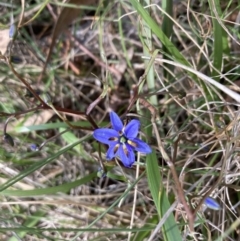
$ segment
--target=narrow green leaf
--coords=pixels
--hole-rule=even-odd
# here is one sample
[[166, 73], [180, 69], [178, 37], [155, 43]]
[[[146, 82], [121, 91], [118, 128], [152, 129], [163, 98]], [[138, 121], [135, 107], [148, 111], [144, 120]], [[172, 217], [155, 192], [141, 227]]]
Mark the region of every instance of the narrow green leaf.
[[[214, 35], [213, 40], [214, 38], [213, 45], [213, 65], [217, 70], [221, 71], [223, 54], [223, 44], [222, 33], [223, 31], [221, 26], [215, 16], [216, 15], [215, 12], [219, 15], [220, 11], [220, 5], [218, 0], [215, 0], [215, 4], [212, 3], [212, 0], [209, 0], [209, 4], [212, 16], [213, 16], [212, 20], [213, 24], [213, 30]], [[215, 80], [219, 80], [220, 78], [220, 77], [215, 70], [213, 70], [212, 75]]]
[[[169, 241], [182, 240], [181, 234], [177, 224], [174, 218], [174, 217], [173, 213], [171, 213], [165, 222], [163, 226], [163, 232], [165, 241]], [[169, 210], [170, 206], [171, 206], [166, 194], [165, 189], [162, 188], [162, 190], [160, 196], [161, 204], [160, 206], [162, 215], [161, 216], [161, 217]]]
[[147, 12], [137, 0], [130, 0], [133, 6], [140, 15], [149, 26], [153, 32], [159, 39], [162, 43], [168, 50], [170, 54], [171, 52], [172, 57], [179, 62], [188, 66], [192, 66], [190, 64], [185, 58], [178, 50], [175, 46], [163, 32], [160, 27], [151, 17]]
[[[73, 132], [67, 132], [61, 135], [61, 137], [69, 144], [71, 144], [77, 142], [79, 138], [77, 138]], [[84, 149], [83, 145], [80, 142], [78, 145], [74, 146], [74, 148], [73, 149], [83, 158], [87, 160], [89, 160], [90, 159], [85, 150]], [[62, 132], [66, 130], [65, 128], [60, 128], [60, 132]]]
[[[158, 166], [156, 154], [155, 151], [147, 156], [147, 176], [150, 190], [157, 210], [160, 217], [161, 218], [163, 217], [165, 213], [169, 210], [170, 206], [170, 203], [167, 197], [164, 187], [160, 185], [162, 182], [160, 174], [160, 169]], [[182, 238], [176, 222], [172, 213], [171, 213], [164, 223], [163, 225], [163, 229], [162, 230], [166, 241], [169, 241], [182, 240]]]
[[[171, 19], [166, 15], [164, 14], [163, 18], [162, 29], [163, 33], [169, 38], [172, 37], [173, 31], [173, 23]], [[162, 0], [162, 9], [171, 16], [173, 16], [173, 0]], [[163, 58], [166, 59], [170, 59], [169, 56], [170, 53], [169, 52], [167, 47], [165, 46], [163, 46]], [[171, 77], [170, 73], [164, 67], [164, 76], [166, 79], [170, 79]], [[173, 66], [169, 65], [166, 65], [166, 66], [169, 70], [173, 70], [174, 69]]]
[[[34, 131], [45, 130], [61, 128], [66, 128], [69, 126], [66, 123], [62, 122], [58, 122], [54, 123], [49, 123], [36, 125], [24, 126], [18, 126], [14, 127], [14, 131], [18, 133], [21, 133]], [[84, 127], [90, 127], [91, 125], [85, 121], [80, 121], [76, 122], [69, 122], [74, 125], [78, 125]], [[106, 122], [103, 122], [103, 126], [105, 124], [106, 126]]]
[[34, 196], [45, 195], [51, 195], [56, 194], [60, 192], [62, 193], [66, 193], [70, 191], [70, 189], [75, 188], [82, 185], [87, 183], [91, 181], [95, 178], [97, 177], [97, 172], [94, 172], [78, 180], [68, 183], [67, 183], [57, 186], [52, 187], [35, 189], [31, 190], [5, 190], [0, 193], [6, 196], [28, 197]]
[[155, 204], [158, 211], [159, 216], [161, 215], [160, 202], [160, 195], [159, 197], [160, 189], [161, 178], [160, 175], [160, 170], [158, 166], [157, 161], [156, 153], [154, 152], [150, 153], [152, 154], [147, 155], [146, 161], [147, 163], [147, 173], [148, 181], [151, 193]]
[[74, 143], [63, 148], [55, 154], [34, 164], [29, 168], [23, 171], [14, 177], [10, 179], [5, 183], [0, 186], [0, 192], [11, 186], [22, 179], [30, 174], [35, 171], [54, 160], [64, 153], [71, 149], [78, 144], [82, 142], [84, 138], [83, 138]]
[[[132, 241], [138, 241], [145, 240], [146, 237], [150, 236], [151, 231], [146, 230], [142, 231], [141, 231], [135, 234], [131, 240]], [[156, 226], [156, 225], [158, 221], [158, 216], [156, 215], [152, 215], [154, 216], [150, 218], [144, 223], [146, 223], [143, 228], [145, 227], [149, 227]]]
[[[23, 224], [24, 227], [26, 227], [30, 228], [35, 227], [35, 226], [41, 219], [45, 214], [45, 212], [41, 211], [37, 210], [39, 211], [37, 211], [30, 216], [28, 216], [26, 220]], [[27, 232], [26, 230], [21, 230], [23, 231], [17, 232], [18, 237], [23, 238], [26, 236]], [[15, 237], [11, 237], [11, 238], [7, 240], [10, 241], [18, 241], [20, 240]]]

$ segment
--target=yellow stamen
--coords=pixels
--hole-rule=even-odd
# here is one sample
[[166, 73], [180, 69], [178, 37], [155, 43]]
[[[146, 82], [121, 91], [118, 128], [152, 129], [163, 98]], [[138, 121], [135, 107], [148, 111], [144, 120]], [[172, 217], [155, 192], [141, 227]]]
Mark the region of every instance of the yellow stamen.
[[114, 148], [114, 155], [116, 153], [118, 149], [120, 144], [116, 144]]
[[125, 145], [123, 145], [123, 149], [125, 154], [126, 154], [127, 157], [129, 153], [128, 150]]
[[132, 146], [136, 148], [137, 147], [137, 143], [134, 142], [130, 140], [128, 140], [127, 143]]

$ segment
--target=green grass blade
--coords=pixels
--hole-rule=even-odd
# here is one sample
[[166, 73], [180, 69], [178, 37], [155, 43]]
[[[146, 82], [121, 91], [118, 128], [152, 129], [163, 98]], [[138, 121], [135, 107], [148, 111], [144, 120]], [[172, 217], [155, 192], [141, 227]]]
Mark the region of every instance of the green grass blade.
[[[156, 153], [154, 152], [147, 156], [147, 176], [150, 190], [157, 210], [160, 217], [161, 219], [165, 213], [169, 210], [170, 206], [170, 202], [169, 202], [165, 191], [163, 186], [161, 186], [162, 181], [161, 179], [160, 172], [160, 168], [158, 167]], [[167, 219], [165, 221], [163, 225], [163, 230], [164, 236], [166, 241], [169, 241], [182, 240], [182, 238], [176, 222], [172, 213], [171, 213]]]
[[[173, 23], [171, 19], [166, 15], [165, 14], [163, 18], [162, 29], [163, 33], [169, 38], [172, 36], [173, 32]], [[173, 1], [171, 0], [163, 0], [162, 3], [162, 9], [170, 16], [174, 15], [173, 14]], [[169, 53], [168, 49], [164, 44], [163, 49], [163, 54], [164, 52], [163, 58], [168, 59], [170, 59], [169, 56], [170, 53]], [[171, 77], [171, 76], [168, 71], [164, 68], [164, 75], [166, 79], [170, 79]], [[165, 66], [171, 71], [173, 70], [173, 66], [169, 65]]]
[[[133, 235], [135, 236], [130, 240], [133, 241], [138, 241], [145, 240], [146, 237], [150, 236], [150, 234], [152, 230], [151, 231], [145, 230], [146, 231], [142, 231], [135, 234], [137, 235]], [[150, 218], [146, 221], [146, 225], [143, 226], [145, 227], [151, 227], [151, 225], [156, 225], [158, 221], [158, 215], [152, 215], [154, 216]]]
[[[222, 33], [223, 31], [221, 26], [218, 21], [215, 17], [215, 11], [217, 11], [218, 16], [222, 16], [218, 13], [220, 13], [220, 5], [218, 0], [214, 0], [215, 2], [215, 4], [212, 3], [212, 0], [209, 0], [209, 4], [213, 18], [212, 20], [213, 24], [213, 31], [214, 34], [213, 39], [214, 37], [213, 46], [213, 65], [217, 70], [221, 71], [223, 54], [223, 44]], [[218, 76], [216, 70], [213, 70], [212, 75], [216, 81], [220, 79], [220, 76]]]
[[179, 62], [188, 66], [190, 66], [189, 62], [185, 59], [185, 58], [178, 50], [175, 46], [163, 32], [160, 27], [151, 17], [148, 13], [137, 0], [130, 0], [131, 3], [136, 10], [148, 25], [156, 36], [157, 36], [162, 43], [167, 49], [173, 58]]
[[159, 198], [161, 178], [160, 175], [160, 170], [158, 166], [157, 161], [156, 153], [154, 152], [148, 155], [147, 156], [146, 162], [147, 166], [147, 173], [148, 181], [151, 193], [155, 204], [156, 208], [158, 211], [159, 216], [161, 215], [160, 202], [160, 198]]
[[[27, 218], [23, 225], [24, 227], [28, 227], [29, 228], [33, 227], [40, 221], [43, 216], [44, 216], [45, 212], [41, 211], [37, 210], [39, 211], [37, 211], [30, 216], [28, 217]], [[17, 232], [17, 236], [21, 238], [24, 238], [28, 232], [26, 230], [22, 230], [24, 231]], [[10, 241], [18, 241], [20, 240], [15, 237], [11, 237], [11, 238], [7, 240]]]
[[5, 183], [0, 186], [0, 192], [11, 186], [22, 179], [30, 174], [35, 171], [46, 165], [57, 158], [61, 155], [69, 150], [70, 150], [75, 146], [83, 141], [84, 137], [83, 139], [80, 139], [76, 142], [61, 149], [60, 151], [53, 155], [36, 163], [26, 170], [22, 171], [21, 173], [14, 177], [9, 180]]
[[[111, 205], [103, 212], [92, 222], [88, 225], [88, 228], [90, 228], [102, 218], [108, 213], [123, 199], [124, 199], [137, 183], [144, 175], [145, 173], [144, 171], [139, 177], [139, 178], [132, 183], [133, 184], [129, 186], [118, 199], [111, 204], [113, 205]], [[74, 241], [78, 239], [77, 238], [83, 233], [81, 232], [79, 232], [75, 237], [70, 240], [70, 241]], [[148, 228], [147, 226], [147, 230], [149, 230]], [[132, 232], [132, 228], [130, 231]]]
[[[151, 57], [153, 52], [152, 34], [152, 30], [151, 28], [145, 20], [144, 19], [141, 33], [141, 39], [143, 46], [144, 54]], [[156, 86], [155, 79], [155, 75], [153, 65], [149, 63], [150, 62], [145, 60], [145, 68], [148, 68], [146, 79], [147, 79], [147, 83], [148, 87], [150, 90], [154, 90]], [[149, 97], [151, 103], [156, 106], [157, 104], [157, 97], [154, 95], [153, 95]], [[149, 0], [143, 1], [141, 2], [145, 2], [148, 6], [151, 2]], [[149, 9], [144, 10], [149, 13], [147, 14], [149, 15], [150, 14]]]
[[45, 195], [51, 195], [59, 193], [65, 193], [69, 192], [72, 188], [76, 188], [77, 187], [85, 184], [91, 181], [95, 178], [97, 177], [97, 172], [94, 172], [78, 180], [60, 185], [52, 187], [35, 189], [31, 190], [5, 190], [0, 193], [6, 196], [28, 197], [34, 196]]
[[[62, 138], [69, 144], [70, 144], [74, 143], [78, 141], [78, 139], [75, 134], [74, 134], [71, 132], [67, 132], [63, 134], [62, 133], [61, 138]], [[78, 145], [74, 146], [74, 148], [73, 149], [83, 158], [87, 160], [89, 160], [90, 159], [85, 150], [84, 149], [83, 145], [80, 142]], [[60, 132], [62, 132], [66, 130], [65, 128], [60, 128]]]

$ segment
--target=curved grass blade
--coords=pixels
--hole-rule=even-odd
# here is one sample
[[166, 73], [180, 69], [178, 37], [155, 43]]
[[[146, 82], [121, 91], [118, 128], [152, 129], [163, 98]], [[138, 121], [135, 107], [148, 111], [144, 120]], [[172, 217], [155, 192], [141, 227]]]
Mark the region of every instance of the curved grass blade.
[[169, 39], [163, 32], [159, 26], [151, 17], [147, 12], [137, 0], [130, 0], [133, 6], [140, 15], [149, 26], [153, 32], [159, 39], [162, 43], [167, 49], [173, 58], [179, 62], [188, 66], [192, 66], [190, 64]]

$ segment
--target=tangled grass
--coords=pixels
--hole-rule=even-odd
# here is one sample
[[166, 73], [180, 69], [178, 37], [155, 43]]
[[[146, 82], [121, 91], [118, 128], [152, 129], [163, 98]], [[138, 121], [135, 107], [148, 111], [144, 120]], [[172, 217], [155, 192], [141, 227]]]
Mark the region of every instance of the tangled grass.
[[[0, 45], [1, 56], [0, 97], [0, 110], [2, 138], [0, 166], [1, 214], [0, 240], [14, 241], [19, 240], [160, 240], [176, 241], [183, 240], [239, 240], [239, 155], [239, 70], [239, 2], [233, 0], [225, 2], [217, 0], [187, 1], [158, 0], [100, 1], [69, 0], [66, 4], [56, 0], [23, 1], [1, 2]], [[153, 151], [150, 155], [135, 154], [137, 160], [132, 168], [124, 168], [119, 157], [107, 162], [105, 147], [96, 142], [92, 136], [93, 130], [99, 127], [109, 127], [109, 114], [111, 110], [116, 112], [126, 124], [133, 119], [138, 119], [141, 123], [140, 137], [150, 145]], [[206, 197], [221, 206], [216, 208], [206, 203]], [[16, 36], [8, 32], [15, 21]]]

